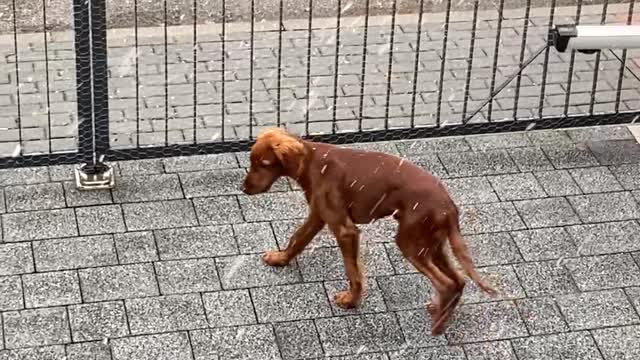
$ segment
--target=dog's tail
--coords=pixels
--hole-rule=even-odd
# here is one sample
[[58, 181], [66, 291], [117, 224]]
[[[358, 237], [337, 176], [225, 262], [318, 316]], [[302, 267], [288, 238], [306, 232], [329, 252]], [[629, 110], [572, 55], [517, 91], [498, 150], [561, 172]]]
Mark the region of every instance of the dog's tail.
[[497, 291], [482, 280], [476, 270], [469, 252], [468, 248], [461, 235], [459, 225], [457, 221], [454, 220], [450, 222], [449, 240], [452, 252], [459, 262], [465, 272], [471, 279], [474, 282], [485, 292], [491, 296], [497, 295]]

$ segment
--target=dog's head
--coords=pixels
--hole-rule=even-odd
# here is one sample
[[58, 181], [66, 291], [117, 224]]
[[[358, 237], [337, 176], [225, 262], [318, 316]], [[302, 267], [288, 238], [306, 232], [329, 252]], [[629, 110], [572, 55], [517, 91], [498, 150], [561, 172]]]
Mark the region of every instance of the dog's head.
[[243, 184], [243, 192], [250, 195], [261, 193], [268, 191], [277, 179], [282, 176], [299, 176], [302, 170], [304, 157], [306, 150], [302, 141], [279, 128], [263, 130], [257, 137], [250, 154], [250, 168]]

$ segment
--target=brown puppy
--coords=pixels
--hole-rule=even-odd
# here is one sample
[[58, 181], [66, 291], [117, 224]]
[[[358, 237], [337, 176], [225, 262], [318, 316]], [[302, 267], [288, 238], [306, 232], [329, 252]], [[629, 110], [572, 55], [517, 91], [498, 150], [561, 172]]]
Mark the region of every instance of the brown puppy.
[[286, 176], [296, 180], [303, 190], [309, 206], [309, 213], [305, 223], [292, 234], [285, 251], [269, 251], [263, 256], [266, 263], [273, 266], [285, 266], [306, 247], [326, 224], [334, 235], [341, 251], [350, 286], [348, 290], [337, 294], [335, 300], [338, 305], [348, 308], [357, 306], [361, 299], [364, 285], [361, 264], [359, 260], [359, 230], [356, 224], [365, 224], [390, 215], [397, 220], [399, 225], [395, 241], [404, 257], [419, 271], [430, 279], [435, 290], [431, 303], [427, 307], [433, 319], [432, 334], [437, 335], [443, 332], [459, 301], [466, 281], [450, 263], [444, 251], [448, 239], [453, 253], [468, 276], [485, 292], [495, 296], [495, 290], [484, 283], [476, 272], [465, 243], [460, 234], [458, 209], [451, 199], [446, 188], [436, 177], [406, 160], [383, 153], [342, 148], [329, 144], [306, 141], [277, 128], [265, 130], [259, 134], [250, 154], [251, 166], [243, 185], [243, 191], [250, 195], [266, 192], [279, 177]]

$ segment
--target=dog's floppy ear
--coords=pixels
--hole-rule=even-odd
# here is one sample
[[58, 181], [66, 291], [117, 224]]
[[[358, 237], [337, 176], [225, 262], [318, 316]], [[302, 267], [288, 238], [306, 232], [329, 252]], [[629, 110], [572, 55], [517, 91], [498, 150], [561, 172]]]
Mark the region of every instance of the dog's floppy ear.
[[285, 167], [293, 161], [297, 163], [297, 172], [299, 173], [302, 169], [302, 163], [305, 152], [305, 147], [301, 140], [287, 133], [282, 128], [273, 128], [265, 130], [258, 135], [257, 141], [264, 141], [269, 144], [274, 153], [279, 160]]

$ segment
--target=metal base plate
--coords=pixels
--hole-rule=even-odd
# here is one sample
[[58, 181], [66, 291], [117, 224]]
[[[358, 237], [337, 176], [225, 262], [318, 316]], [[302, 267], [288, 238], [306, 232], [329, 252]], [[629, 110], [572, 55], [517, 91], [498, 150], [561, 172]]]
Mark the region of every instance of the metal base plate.
[[115, 178], [113, 170], [113, 167], [105, 164], [107, 166], [107, 170], [104, 172], [96, 174], [87, 174], [84, 170], [84, 165], [75, 167], [75, 180], [77, 189], [86, 191], [91, 190], [99, 190], [110, 189], [115, 186]]

